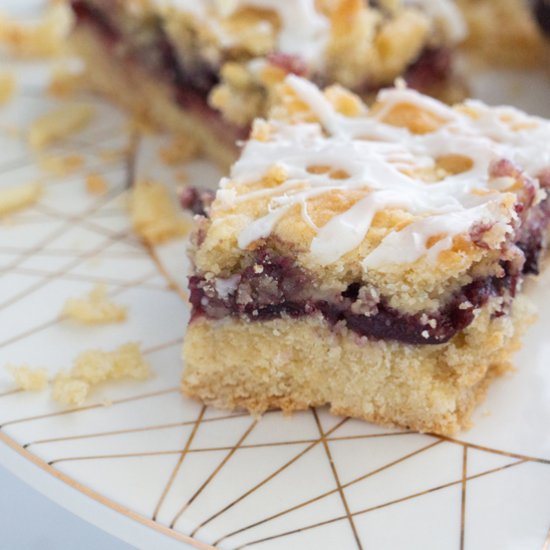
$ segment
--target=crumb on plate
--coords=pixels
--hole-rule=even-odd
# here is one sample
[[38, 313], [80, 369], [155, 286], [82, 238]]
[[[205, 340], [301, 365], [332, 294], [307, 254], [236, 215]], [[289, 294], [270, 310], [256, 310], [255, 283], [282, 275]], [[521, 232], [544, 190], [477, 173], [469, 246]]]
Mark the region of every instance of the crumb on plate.
[[89, 173], [86, 178], [86, 189], [88, 193], [95, 195], [101, 195], [105, 194], [108, 190], [108, 185], [106, 179], [102, 176], [96, 173]]
[[0, 189], [0, 217], [10, 214], [17, 211], [31, 206], [39, 200], [43, 192], [43, 188], [41, 184], [37, 183], [28, 183], [30, 184], [17, 185], [1, 188]]
[[84, 84], [83, 79], [83, 74], [79, 72], [76, 72], [66, 65], [57, 65], [52, 71], [50, 82], [48, 86], [47, 91], [51, 96], [59, 98], [65, 98], [70, 96], [81, 90]]
[[52, 6], [45, 12], [44, 16], [33, 22], [23, 22], [9, 17], [4, 14], [0, 14], [0, 47], [10, 55], [22, 58], [29, 58], [52, 57], [62, 52], [65, 45], [65, 40], [71, 24], [71, 17], [68, 8], [61, 3]]
[[159, 149], [159, 156], [164, 163], [169, 166], [174, 166], [188, 162], [197, 157], [199, 151], [197, 143], [188, 137], [176, 136], [170, 142]]
[[86, 382], [78, 379], [72, 378], [68, 373], [59, 373], [55, 378], [53, 382], [52, 393], [53, 400], [65, 405], [74, 406], [78, 406], [82, 404], [88, 395], [91, 386]]
[[89, 350], [82, 353], [76, 358], [74, 367], [71, 372], [72, 376], [83, 380], [92, 385], [96, 385], [103, 382], [125, 378], [144, 380], [148, 378], [150, 374], [150, 368], [148, 364], [144, 359], [137, 343], [131, 342], [123, 345], [111, 352], [107, 352], [100, 350]]
[[54, 143], [70, 136], [86, 127], [90, 122], [94, 113], [94, 109], [90, 105], [80, 104], [67, 104], [42, 115], [35, 120], [30, 127], [28, 137], [30, 145], [36, 149], [42, 149]]
[[63, 310], [63, 314], [70, 319], [86, 324], [104, 324], [124, 321], [127, 317], [127, 308], [109, 301], [107, 294], [107, 287], [103, 284], [98, 284], [93, 288], [89, 294], [84, 297], [78, 298], [69, 298], [65, 303]]
[[129, 147], [122, 147], [118, 148], [100, 150], [95, 153], [97, 157], [101, 160], [106, 163], [118, 162], [126, 158], [129, 153]]
[[60, 373], [55, 379], [52, 394], [53, 399], [65, 405], [81, 405], [88, 395], [91, 388], [101, 383], [126, 378], [138, 380], [146, 380], [151, 373], [149, 364], [145, 360], [137, 343], [130, 342], [123, 345], [111, 352], [100, 350], [90, 350], [82, 352], [75, 360], [74, 365], [70, 372]]
[[0, 105], [8, 103], [13, 97], [15, 92], [16, 86], [16, 80], [14, 74], [11, 72], [7, 72], [0, 74]]
[[38, 164], [42, 170], [56, 176], [65, 176], [80, 169], [84, 164], [84, 160], [82, 156], [74, 154], [54, 157], [48, 156], [39, 157]]
[[17, 366], [9, 365], [6, 367], [12, 376], [17, 387], [18, 388], [24, 391], [41, 391], [46, 388], [48, 381], [48, 370], [45, 368], [32, 368], [28, 366]]
[[133, 228], [144, 241], [150, 244], [159, 244], [170, 239], [186, 235], [190, 229], [190, 222], [183, 218], [175, 201], [171, 197], [167, 188], [160, 183], [151, 181], [142, 181], [135, 184], [130, 197], [130, 211]]

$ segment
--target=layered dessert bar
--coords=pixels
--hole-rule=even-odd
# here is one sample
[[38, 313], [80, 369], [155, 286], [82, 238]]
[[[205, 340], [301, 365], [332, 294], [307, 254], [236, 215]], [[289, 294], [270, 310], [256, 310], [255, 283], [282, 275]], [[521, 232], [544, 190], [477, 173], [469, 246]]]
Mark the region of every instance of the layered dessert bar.
[[235, 160], [238, 153], [236, 142], [248, 136], [252, 119], [266, 115], [272, 100], [274, 87], [289, 73], [297, 74], [323, 85], [338, 82], [366, 97], [384, 86], [391, 85], [396, 77], [403, 77], [411, 86], [431, 95], [451, 99], [463, 94], [463, 83], [454, 70], [453, 55], [455, 44], [464, 37], [464, 23], [452, 0], [191, 0], [71, 0], [75, 23], [71, 38], [72, 46], [86, 63], [89, 86], [167, 130], [193, 136], [209, 156], [226, 165]]
[[[458, 6], [462, 9], [468, 26], [468, 37], [464, 45], [466, 49], [472, 56], [485, 63], [523, 68], [541, 66], [547, 57], [545, 50], [543, 36], [533, 15], [532, 8], [539, 0], [457, 0]], [[539, 1], [543, 4], [545, 0]]]
[[450, 434], [467, 425], [474, 406], [482, 399], [492, 378], [503, 373], [533, 315], [521, 290], [525, 275], [538, 272], [540, 259], [546, 248], [550, 209], [545, 189], [550, 185], [550, 122], [527, 115], [511, 107], [490, 107], [476, 100], [451, 107], [405, 87], [382, 90], [369, 110], [358, 97], [336, 85], [322, 92], [311, 82], [290, 74], [279, 89], [280, 99], [269, 120], [256, 120], [248, 142], [205, 216], [197, 216], [191, 252], [194, 269], [189, 281], [192, 313], [184, 344], [183, 392], [210, 404], [227, 409], [243, 408], [257, 414], [274, 407], [288, 412], [326, 404], [335, 413], [426, 432]]

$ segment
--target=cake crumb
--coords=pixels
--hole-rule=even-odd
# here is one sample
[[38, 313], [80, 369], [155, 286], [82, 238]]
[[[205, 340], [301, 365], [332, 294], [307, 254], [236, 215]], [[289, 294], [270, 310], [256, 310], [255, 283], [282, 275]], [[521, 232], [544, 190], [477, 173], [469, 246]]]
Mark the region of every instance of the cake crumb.
[[114, 351], [108, 352], [100, 350], [91, 350], [85, 351], [78, 355], [70, 372], [62, 372], [55, 378], [51, 397], [62, 404], [79, 406], [83, 404], [92, 388], [102, 383], [126, 378], [138, 380], [144, 380], [150, 377], [151, 373], [149, 364], [145, 360], [137, 343], [130, 342], [122, 345]]
[[41, 184], [37, 183], [28, 183], [30, 184], [19, 185], [2, 188], [0, 188], [0, 217], [1, 217], [31, 206], [39, 200], [43, 192], [43, 188]]
[[174, 174], [174, 179], [179, 183], [183, 185], [187, 184], [189, 180], [189, 176], [184, 170], [180, 170]]
[[106, 163], [118, 162], [126, 158], [129, 153], [129, 147], [122, 147], [120, 148], [101, 150], [96, 153], [97, 157], [101, 160]]
[[174, 166], [188, 162], [194, 159], [198, 154], [198, 146], [192, 139], [187, 137], [177, 136], [169, 143], [159, 149], [159, 156], [164, 163], [169, 166]]
[[86, 127], [90, 122], [94, 113], [94, 109], [90, 105], [78, 104], [68, 104], [63, 106], [38, 117], [32, 124], [29, 130], [28, 137], [30, 145], [36, 149], [42, 149], [75, 133]]
[[12, 56], [23, 58], [32, 58], [51, 57], [59, 54], [65, 46], [65, 39], [70, 27], [71, 19], [68, 7], [60, 3], [47, 10], [43, 17], [32, 23], [22, 22], [0, 13], [0, 47]]
[[9, 102], [13, 97], [15, 92], [16, 86], [16, 79], [12, 72], [7, 72], [0, 75], [0, 105], [3, 105]]
[[72, 154], [60, 157], [52, 157], [46, 156], [39, 158], [38, 163], [42, 170], [56, 176], [65, 176], [78, 170], [84, 165], [84, 159], [79, 155]]
[[24, 391], [29, 391], [36, 392], [44, 390], [48, 383], [48, 370], [45, 368], [33, 368], [26, 366], [17, 366], [9, 365], [5, 368], [9, 371], [13, 378], [17, 387], [18, 388]]
[[150, 369], [148, 364], [143, 358], [138, 343], [126, 343], [114, 351], [110, 352], [98, 350], [91, 350], [83, 352], [76, 358], [75, 364], [70, 374], [74, 377], [83, 380], [93, 386], [103, 382], [125, 378], [129, 378], [139, 380], [146, 380], [150, 375]]
[[126, 320], [127, 316], [127, 308], [116, 304], [108, 300], [106, 284], [97, 284], [86, 297], [78, 298], [69, 298], [65, 303], [62, 314], [72, 320], [87, 324], [103, 324], [119, 322]]
[[86, 189], [88, 193], [95, 195], [102, 195], [106, 193], [108, 189], [108, 184], [104, 177], [96, 173], [90, 173], [86, 178]]
[[64, 372], [58, 374], [54, 380], [52, 390], [52, 398], [61, 404], [69, 406], [79, 406], [83, 404], [87, 397], [90, 390], [90, 385], [85, 381], [73, 378], [68, 374]]
[[77, 72], [64, 65], [59, 65], [53, 69], [47, 91], [52, 96], [58, 98], [66, 98], [81, 90], [84, 86], [83, 73]]
[[140, 181], [134, 186], [130, 198], [130, 212], [133, 228], [142, 239], [149, 244], [159, 244], [170, 239], [187, 235], [190, 230], [190, 222], [182, 217], [175, 202], [170, 196], [167, 188], [158, 182], [148, 181]]

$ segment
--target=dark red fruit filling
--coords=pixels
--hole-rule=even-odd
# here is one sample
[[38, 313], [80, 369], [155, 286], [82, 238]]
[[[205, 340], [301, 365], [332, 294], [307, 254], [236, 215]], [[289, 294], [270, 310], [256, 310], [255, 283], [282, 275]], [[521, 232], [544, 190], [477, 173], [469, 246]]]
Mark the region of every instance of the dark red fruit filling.
[[215, 192], [211, 190], [201, 189], [191, 186], [182, 189], [179, 194], [180, 203], [183, 209], [189, 211], [195, 215], [208, 216], [209, 209], [215, 197]]
[[102, 33], [104, 37], [110, 41], [115, 42], [119, 39], [119, 34], [104, 13], [99, 9], [85, 0], [71, 0], [71, 7], [76, 19], [80, 23], [86, 23], [91, 24]]
[[256, 254], [255, 263], [247, 267], [238, 275], [227, 281], [208, 281], [198, 276], [190, 277], [189, 286], [194, 318], [204, 315], [215, 320], [230, 316], [263, 321], [287, 316], [295, 318], [320, 313], [334, 326], [342, 322], [357, 334], [371, 338], [397, 341], [409, 344], [443, 344], [474, 321], [475, 310], [483, 306], [493, 296], [503, 296], [503, 309], [494, 315], [504, 315], [508, 307], [507, 302], [515, 296], [517, 286], [521, 278], [519, 273], [512, 274], [510, 264], [503, 265], [505, 275], [501, 278], [493, 277], [475, 281], [461, 289], [441, 311], [435, 313], [410, 315], [392, 308], [384, 297], [378, 298], [359, 283], [350, 285], [345, 292], [326, 298], [311, 298], [311, 283], [308, 275], [296, 267], [290, 258], [278, 256], [265, 249]]
[[550, 3], [546, 0], [531, 0], [531, 2], [535, 16], [543, 32], [550, 36]]
[[[177, 56], [161, 25], [154, 20], [150, 20], [148, 30], [155, 38], [145, 47], [134, 47], [131, 54], [139, 59], [140, 63], [148, 69], [157, 73], [175, 85], [179, 91], [184, 90], [192, 90], [198, 93], [203, 100], [208, 93], [218, 82], [217, 70], [200, 60], [188, 61], [184, 64]], [[121, 42], [126, 38], [116, 27], [107, 14], [86, 0], [72, 0], [71, 4], [73, 12], [78, 22], [92, 25], [112, 42]], [[133, 43], [129, 42], [126, 46], [132, 47]], [[186, 99], [184, 94], [182, 101]]]
[[286, 54], [278, 52], [267, 55], [267, 61], [272, 65], [281, 69], [289, 74], [294, 74], [299, 76], [303, 76], [307, 74], [308, 70], [307, 66], [301, 58], [295, 55]]
[[452, 72], [452, 66], [453, 56], [451, 50], [443, 48], [427, 48], [422, 53], [416, 62], [411, 65], [405, 73], [404, 78], [408, 86], [418, 91], [428, 93], [437, 87], [445, 84]]

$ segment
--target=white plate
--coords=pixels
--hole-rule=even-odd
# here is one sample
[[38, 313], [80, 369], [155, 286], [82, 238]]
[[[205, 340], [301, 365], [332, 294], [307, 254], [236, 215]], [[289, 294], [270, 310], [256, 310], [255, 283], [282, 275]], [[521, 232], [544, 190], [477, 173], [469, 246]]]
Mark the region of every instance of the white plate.
[[[69, 410], [57, 406], [44, 394], [17, 393], [5, 371], [0, 377], [0, 462], [58, 503], [140, 548], [202, 547], [239, 548], [244, 545], [261, 548], [397, 548], [538, 549], [549, 546], [550, 508], [550, 344], [547, 331], [550, 322], [549, 271], [529, 290], [540, 307], [540, 320], [530, 331], [515, 361], [517, 372], [493, 383], [487, 401], [476, 411], [473, 428], [453, 440], [386, 429], [365, 423], [334, 417], [320, 409], [284, 418], [275, 411], [257, 422], [248, 416], [220, 411], [183, 398], [178, 391], [181, 366], [180, 345], [190, 310], [180, 294], [169, 289], [168, 283], [186, 286], [185, 242], [172, 243], [151, 254], [132, 236], [123, 204], [129, 160], [104, 164], [97, 152], [127, 145], [124, 117], [113, 108], [88, 98], [100, 112], [91, 127], [57, 149], [59, 154], [73, 152], [85, 156], [87, 168], [103, 174], [109, 180], [109, 194], [98, 198], [85, 193], [82, 173], [48, 181], [43, 201], [0, 225], [0, 366], [6, 363], [46, 366], [52, 374], [68, 366], [80, 351], [91, 348], [111, 349], [127, 341], [140, 341], [157, 376], [145, 383], [116, 383], [97, 390], [85, 406]], [[49, 71], [43, 65], [22, 65], [17, 67], [20, 89], [17, 99], [0, 111], [0, 186], [42, 177], [23, 138], [5, 131], [9, 127], [24, 129], [30, 121], [56, 103], [42, 92]], [[118, 301], [130, 306], [128, 323], [88, 329], [58, 319], [65, 298], [86, 293], [96, 281], [105, 281]], [[515, 102], [537, 113], [550, 114], [549, 85], [542, 75], [495, 74], [476, 77], [476, 92], [490, 100]], [[162, 138], [143, 139], [134, 163], [139, 177], [154, 176], [171, 185], [175, 174], [158, 161], [157, 149]], [[194, 183], [215, 182], [218, 173], [204, 162], [185, 169]]]

